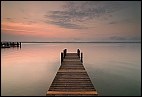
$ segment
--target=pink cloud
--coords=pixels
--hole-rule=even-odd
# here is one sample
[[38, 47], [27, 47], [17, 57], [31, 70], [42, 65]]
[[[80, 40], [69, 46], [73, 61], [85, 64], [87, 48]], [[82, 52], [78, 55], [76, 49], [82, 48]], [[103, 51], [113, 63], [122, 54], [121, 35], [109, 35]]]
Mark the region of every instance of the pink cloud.
[[10, 23], [12, 22], [6, 23], [7, 22], [3, 23], [2, 24], [2, 30], [7, 32], [4, 33], [16, 34], [17, 35], [32, 36], [37, 36], [47, 38], [63, 38], [67, 39], [68, 37], [68, 39], [78, 37], [81, 35], [79, 34], [77, 34], [75, 33], [79, 31], [72, 30], [61, 28], [57, 26], [48, 24], [36, 24], [28, 25], [20, 23]]

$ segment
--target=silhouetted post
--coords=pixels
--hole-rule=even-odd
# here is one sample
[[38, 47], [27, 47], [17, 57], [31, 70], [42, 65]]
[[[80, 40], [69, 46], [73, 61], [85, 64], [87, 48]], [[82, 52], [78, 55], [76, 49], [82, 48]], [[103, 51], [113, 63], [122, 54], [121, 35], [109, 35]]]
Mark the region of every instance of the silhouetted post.
[[64, 49], [64, 58], [65, 58], [67, 51], [67, 49]]
[[80, 59], [80, 51], [81, 50], [77, 49], [77, 53]]
[[83, 64], [83, 53], [81, 51], [81, 61]]
[[8, 48], [9, 44], [8, 41], [6, 44], [8, 45], [6, 45]]
[[21, 41], [20, 43], [20, 49], [21, 47]]
[[18, 48], [20, 44], [18, 43], [20, 42], [17, 42], [17, 46]]
[[65, 55], [66, 57], [67, 50], [66, 48], [65, 51]]
[[63, 52], [61, 52], [61, 64], [63, 61]]
[[65, 48], [63, 51], [63, 56], [65, 59]]
[[12, 42], [12, 46], [14, 47], [14, 42]]

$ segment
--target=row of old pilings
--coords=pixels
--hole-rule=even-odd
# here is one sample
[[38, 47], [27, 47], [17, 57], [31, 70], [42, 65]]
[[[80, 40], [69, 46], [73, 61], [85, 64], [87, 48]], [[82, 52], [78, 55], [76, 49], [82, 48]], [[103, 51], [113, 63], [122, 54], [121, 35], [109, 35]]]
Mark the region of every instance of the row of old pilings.
[[21, 42], [1, 42], [1, 48], [5, 48], [16, 47], [20, 47], [21, 49]]
[[[62, 53], [61, 51], [61, 62], [62, 64], [63, 60], [67, 54], [67, 49], [64, 49]], [[77, 54], [83, 64], [83, 53], [81, 51], [81, 54], [79, 49], [77, 49]]]

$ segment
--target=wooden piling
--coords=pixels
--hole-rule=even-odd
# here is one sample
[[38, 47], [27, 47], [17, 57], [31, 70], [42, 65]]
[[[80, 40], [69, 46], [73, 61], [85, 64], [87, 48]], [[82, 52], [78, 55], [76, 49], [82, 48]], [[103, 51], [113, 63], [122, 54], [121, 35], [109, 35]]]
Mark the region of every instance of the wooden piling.
[[21, 41], [20, 43], [20, 49], [21, 47]]
[[81, 51], [81, 61], [83, 64], [83, 53]]
[[63, 52], [61, 52], [61, 64], [63, 61], [63, 56], [64, 58], [63, 53]]
[[77, 53], [80, 59], [80, 51], [81, 50], [77, 49]]

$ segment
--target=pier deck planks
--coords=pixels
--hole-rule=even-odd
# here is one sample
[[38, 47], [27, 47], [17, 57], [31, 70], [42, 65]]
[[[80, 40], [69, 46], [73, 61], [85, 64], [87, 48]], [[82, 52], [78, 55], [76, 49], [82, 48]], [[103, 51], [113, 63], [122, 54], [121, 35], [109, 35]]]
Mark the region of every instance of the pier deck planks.
[[46, 96], [97, 96], [98, 94], [91, 81], [83, 65], [83, 64], [80, 59], [77, 53], [66, 53], [66, 55], [61, 63], [61, 65], [51, 85], [48, 91], [47, 92]]

